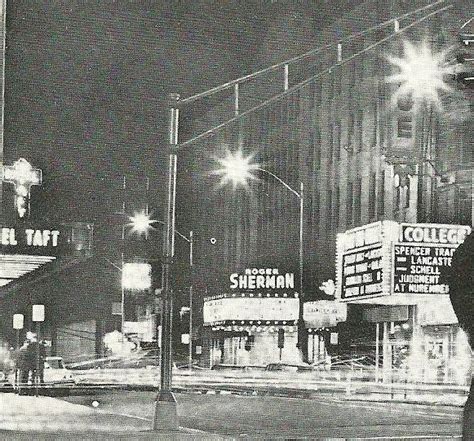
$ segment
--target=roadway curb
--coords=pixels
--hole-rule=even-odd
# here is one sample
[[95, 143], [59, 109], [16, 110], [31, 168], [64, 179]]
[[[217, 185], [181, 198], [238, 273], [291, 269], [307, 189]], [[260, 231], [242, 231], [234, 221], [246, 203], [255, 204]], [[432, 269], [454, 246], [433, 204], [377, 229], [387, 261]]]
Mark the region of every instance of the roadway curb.
[[[310, 399], [319, 398], [323, 395], [331, 395], [349, 401], [392, 403], [401, 403], [421, 405], [435, 405], [447, 407], [464, 407], [460, 404], [428, 401], [419, 399], [415, 400], [396, 398], [387, 399], [375, 397], [368, 398], [367, 394], [354, 392], [348, 394], [346, 388], [342, 386], [339, 390], [335, 389], [327, 389], [321, 388], [310, 390], [287, 388], [270, 388], [237, 386], [210, 387], [207, 385], [196, 385], [187, 387], [179, 386], [173, 387], [173, 391], [177, 393], [184, 393], [216, 395], [268, 396], [279, 397], [305, 399]], [[159, 388], [151, 385], [121, 384], [86, 384], [76, 386], [71, 392], [77, 391], [95, 393], [105, 390], [122, 390], [152, 392], [158, 392]], [[388, 390], [386, 393], [391, 394]]]

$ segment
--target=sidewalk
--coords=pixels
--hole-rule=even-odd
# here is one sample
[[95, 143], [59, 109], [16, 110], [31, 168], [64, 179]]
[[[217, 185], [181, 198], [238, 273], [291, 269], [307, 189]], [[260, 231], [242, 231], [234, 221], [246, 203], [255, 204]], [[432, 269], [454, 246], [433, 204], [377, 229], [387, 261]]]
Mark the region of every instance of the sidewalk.
[[141, 418], [129, 415], [119, 415], [107, 413], [97, 409], [64, 401], [49, 397], [20, 396], [13, 393], [2, 393], [0, 397], [0, 439], [88, 439], [171, 439], [225, 439], [212, 434], [192, 429], [181, 428], [176, 432], [151, 431], [152, 422], [146, 418]]

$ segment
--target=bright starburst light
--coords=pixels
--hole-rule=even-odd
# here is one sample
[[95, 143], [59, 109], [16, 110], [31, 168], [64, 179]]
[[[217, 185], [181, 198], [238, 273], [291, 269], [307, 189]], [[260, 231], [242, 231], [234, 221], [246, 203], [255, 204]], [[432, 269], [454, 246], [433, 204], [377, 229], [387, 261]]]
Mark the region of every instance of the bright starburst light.
[[444, 80], [444, 76], [450, 72], [446, 57], [448, 50], [434, 53], [425, 40], [419, 47], [408, 41], [403, 41], [404, 55], [402, 58], [392, 56], [388, 56], [388, 61], [399, 68], [399, 72], [388, 77], [386, 82], [400, 84], [392, 99], [395, 104], [400, 97], [411, 97], [416, 105], [423, 103], [431, 104], [440, 109], [441, 103], [439, 92], [452, 90]]
[[156, 222], [155, 220], [151, 219], [150, 215], [144, 211], [139, 212], [135, 212], [133, 216], [129, 216], [130, 223], [127, 225], [131, 226], [131, 231], [140, 235], [143, 234], [147, 234], [153, 228], [152, 224]]
[[252, 162], [254, 154], [244, 156], [242, 151], [240, 149], [233, 153], [228, 150], [225, 158], [216, 158], [216, 161], [223, 167], [211, 173], [216, 174], [221, 176], [220, 186], [224, 186], [228, 183], [232, 183], [234, 189], [240, 186], [247, 187], [248, 185], [248, 181], [258, 179], [252, 172], [259, 169], [259, 164]]

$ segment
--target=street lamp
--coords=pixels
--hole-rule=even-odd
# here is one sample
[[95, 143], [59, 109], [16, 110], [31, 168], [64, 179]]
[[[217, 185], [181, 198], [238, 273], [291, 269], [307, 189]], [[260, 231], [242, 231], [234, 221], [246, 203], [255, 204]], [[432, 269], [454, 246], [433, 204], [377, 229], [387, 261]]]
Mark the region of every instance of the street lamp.
[[234, 189], [240, 186], [247, 187], [249, 180], [254, 180], [258, 178], [252, 173], [256, 171], [267, 174], [284, 186], [289, 191], [299, 199], [299, 267], [300, 303], [298, 321], [298, 338], [297, 345], [302, 356], [302, 361], [306, 360], [303, 341], [304, 324], [303, 317], [303, 300], [304, 296], [303, 281], [304, 259], [304, 245], [303, 241], [304, 235], [304, 187], [303, 182], [300, 182], [300, 188], [299, 192], [294, 189], [277, 175], [263, 168], [257, 163], [252, 162], [254, 155], [244, 156], [240, 149], [234, 153], [228, 151], [226, 157], [217, 160], [222, 167], [212, 173], [221, 176], [221, 186], [231, 182]]
[[[189, 231], [189, 236], [186, 236], [179, 231], [175, 229], [175, 234], [188, 243], [189, 247], [189, 263], [190, 271], [189, 302], [190, 307], [189, 324], [189, 333], [190, 337], [188, 361], [189, 369], [192, 370], [192, 343], [193, 321], [193, 244], [193, 231]], [[163, 221], [152, 219], [148, 213], [144, 212], [138, 212], [129, 218], [131, 222], [132, 230], [139, 234], [148, 234], [149, 229], [153, 229], [152, 224], [157, 223], [164, 225]]]
[[149, 231], [153, 229], [152, 224], [158, 221], [151, 219], [151, 216], [145, 211], [141, 211], [139, 212], [135, 212], [133, 216], [128, 216], [130, 223], [128, 224], [131, 228], [132, 233], [135, 233], [139, 235], [144, 235], [147, 237]]
[[411, 97], [416, 104], [426, 103], [435, 105], [438, 109], [442, 107], [439, 95], [439, 91], [444, 91], [448, 92], [452, 90], [450, 86], [445, 82], [445, 76], [452, 72], [452, 66], [448, 65], [446, 58], [448, 50], [437, 52], [433, 52], [427, 42], [423, 41], [421, 45], [417, 46], [408, 41], [403, 41], [404, 53], [403, 57], [388, 56], [387, 58], [390, 63], [398, 68], [398, 72], [386, 78], [387, 83], [394, 83], [400, 85], [392, 98], [394, 103], [401, 97]]

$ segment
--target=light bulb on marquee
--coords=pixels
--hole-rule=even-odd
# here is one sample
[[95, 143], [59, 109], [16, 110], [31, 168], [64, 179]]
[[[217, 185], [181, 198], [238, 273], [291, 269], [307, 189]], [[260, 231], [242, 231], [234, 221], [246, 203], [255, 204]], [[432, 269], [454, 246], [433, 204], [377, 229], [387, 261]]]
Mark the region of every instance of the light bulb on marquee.
[[398, 72], [386, 78], [386, 82], [400, 85], [392, 97], [393, 103], [396, 103], [399, 99], [408, 97], [412, 99], [417, 106], [422, 103], [433, 104], [436, 108], [441, 109], [441, 105], [440, 92], [449, 92], [453, 90], [445, 81], [444, 77], [451, 72], [452, 68], [448, 65], [446, 57], [449, 50], [434, 53], [425, 39], [421, 45], [417, 46], [408, 41], [403, 41], [403, 45], [404, 53], [403, 57], [388, 56], [387, 58], [390, 63], [398, 68]]

